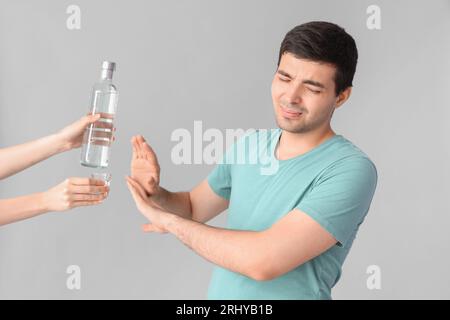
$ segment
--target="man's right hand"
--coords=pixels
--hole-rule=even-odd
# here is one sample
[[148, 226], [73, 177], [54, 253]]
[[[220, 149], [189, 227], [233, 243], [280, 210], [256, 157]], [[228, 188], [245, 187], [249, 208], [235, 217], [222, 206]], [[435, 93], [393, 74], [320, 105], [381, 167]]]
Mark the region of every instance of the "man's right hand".
[[158, 196], [161, 190], [159, 186], [160, 178], [160, 167], [155, 153], [151, 147], [146, 142], [142, 135], [132, 136], [131, 142], [133, 150], [131, 165], [131, 177], [139, 183], [143, 187], [147, 194], [154, 203], [159, 207]]
[[204, 180], [190, 192], [170, 192], [159, 186], [160, 178], [160, 167], [155, 153], [151, 147], [147, 144], [142, 136], [134, 136], [131, 140], [133, 148], [133, 154], [131, 164], [131, 176], [145, 191], [148, 198], [149, 202], [159, 208], [182, 217], [203, 223], [208, 221], [222, 212], [228, 207], [229, 201], [215, 193], [209, 185], [207, 179]]

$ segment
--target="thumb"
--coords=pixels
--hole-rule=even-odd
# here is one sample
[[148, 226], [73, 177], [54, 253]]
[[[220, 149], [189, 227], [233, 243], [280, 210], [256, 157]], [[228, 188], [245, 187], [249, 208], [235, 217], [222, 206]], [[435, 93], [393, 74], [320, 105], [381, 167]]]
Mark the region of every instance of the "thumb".
[[146, 194], [149, 196], [155, 195], [158, 191], [159, 184], [158, 184], [157, 180], [153, 177], [151, 177], [147, 182]]
[[152, 188], [156, 183], [155, 179], [152, 177], [151, 176], [147, 182], [148, 187]]

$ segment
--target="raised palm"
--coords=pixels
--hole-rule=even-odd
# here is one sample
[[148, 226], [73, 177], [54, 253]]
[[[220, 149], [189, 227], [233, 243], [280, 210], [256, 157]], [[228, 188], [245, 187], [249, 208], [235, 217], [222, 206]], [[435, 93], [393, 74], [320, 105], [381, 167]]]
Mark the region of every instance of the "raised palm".
[[154, 195], [158, 191], [160, 178], [160, 167], [155, 153], [151, 147], [146, 142], [142, 135], [133, 136], [131, 140], [133, 151], [131, 166], [131, 175], [145, 190], [148, 196]]

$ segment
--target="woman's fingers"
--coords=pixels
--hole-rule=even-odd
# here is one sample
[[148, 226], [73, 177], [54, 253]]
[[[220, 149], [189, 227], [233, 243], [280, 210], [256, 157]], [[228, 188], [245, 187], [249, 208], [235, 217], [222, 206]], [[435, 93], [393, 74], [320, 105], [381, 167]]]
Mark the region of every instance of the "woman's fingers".
[[66, 180], [69, 184], [74, 185], [79, 185], [83, 186], [85, 185], [100, 186], [104, 186], [105, 184], [105, 182], [101, 180], [91, 179], [93, 178], [77, 177], [71, 177]]
[[99, 194], [73, 194], [71, 197], [72, 201], [101, 201], [105, 199], [107, 195], [106, 193], [103, 193]]
[[83, 206], [88, 206], [97, 205], [102, 203], [102, 201], [74, 201], [72, 204], [71, 208], [73, 208]]
[[96, 194], [105, 193], [109, 192], [109, 187], [107, 186], [87, 185], [73, 185], [72, 189], [70, 190], [74, 193], [83, 194]]
[[91, 141], [99, 138], [111, 140], [113, 139], [113, 133], [110, 131], [94, 131], [91, 136]]
[[82, 117], [78, 122], [83, 127], [85, 127], [90, 124], [94, 123], [100, 119], [101, 115], [99, 114], [89, 114], [87, 115]]
[[65, 190], [65, 197], [72, 202], [82, 202], [86, 205], [91, 204], [95, 204], [104, 200], [107, 196], [109, 191], [109, 187], [105, 185], [105, 181], [88, 178], [74, 177], [67, 179], [68, 182]]
[[105, 185], [105, 181], [82, 177], [71, 177], [54, 187], [43, 193], [44, 199], [49, 211], [63, 211], [80, 206], [86, 206], [99, 204], [104, 201], [108, 195], [109, 187]]

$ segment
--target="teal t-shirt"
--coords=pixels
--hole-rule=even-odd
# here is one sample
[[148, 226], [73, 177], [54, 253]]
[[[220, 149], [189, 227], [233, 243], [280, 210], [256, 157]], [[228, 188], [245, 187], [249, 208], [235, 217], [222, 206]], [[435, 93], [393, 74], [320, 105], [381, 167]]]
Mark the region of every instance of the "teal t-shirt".
[[208, 183], [214, 192], [229, 201], [227, 229], [261, 231], [269, 228], [286, 214], [297, 208], [310, 216], [338, 240], [338, 243], [327, 251], [277, 278], [267, 281], [257, 281], [238, 273], [216, 266], [208, 290], [208, 299], [331, 299], [331, 289], [340, 278], [342, 265], [350, 249], [357, 232], [369, 209], [377, 183], [377, 172], [373, 163], [366, 154], [341, 135], [335, 135], [306, 153], [286, 160], [279, 160], [274, 156], [275, 147], [281, 135], [282, 130], [278, 128], [268, 130], [262, 129], [246, 134], [231, 146], [221, 161], [208, 176]]

